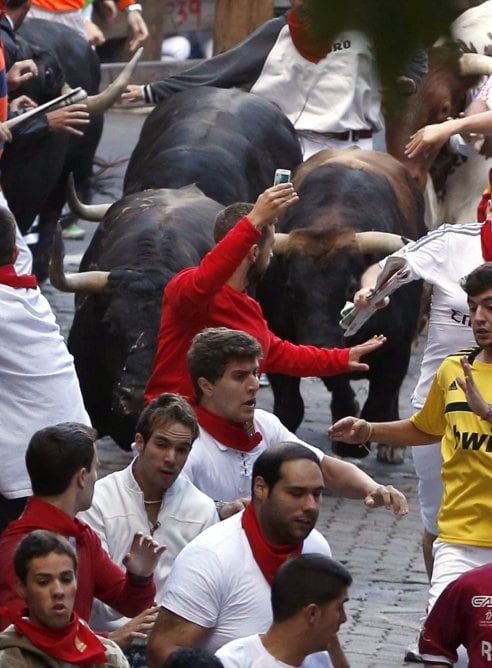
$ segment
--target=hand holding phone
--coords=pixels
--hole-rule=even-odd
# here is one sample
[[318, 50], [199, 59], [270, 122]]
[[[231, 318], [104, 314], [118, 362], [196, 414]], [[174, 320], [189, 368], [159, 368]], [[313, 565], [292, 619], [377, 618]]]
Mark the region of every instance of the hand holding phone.
[[290, 170], [282, 169], [277, 169], [275, 172], [274, 181], [273, 186], [284, 183], [289, 183], [291, 178], [291, 172]]

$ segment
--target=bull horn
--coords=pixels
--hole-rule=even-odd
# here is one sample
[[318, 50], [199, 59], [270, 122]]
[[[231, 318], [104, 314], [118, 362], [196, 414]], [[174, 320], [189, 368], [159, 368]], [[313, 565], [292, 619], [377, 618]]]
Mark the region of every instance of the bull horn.
[[402, 248], [408, 241], [404, 236], [385, 232], [370, 231], [355, 233], [355, 241], [360, 253], [365, 254], [379, 253], [390, 254]]
[[94, 271], [71, 274], [66, 274], [63, 267], [64, 251], [60, 225], [57, 227], [53, 242], [49, 276], [52, 285], [59, 290], [65, 292], [89, 292], [94, 293], [101, 292], [107, 284], [109, 276], [109, 272], [105, 271]]
[[124, 68], [116, 78], [106, 89], [97, 95], [89, 96], [86, 101], [87, 107], [87, 111], [92, 114], [102, 113], [107, 109], [119, 98], [126, 88], [138, 62], [143, 52], [143, 47], [140, 47], [136, 52], [130, 61], [126, 64]]
[[288, 247], [289, 239], [289, 234], [281, 233], [275, 233], [274, 237], [273, 252], [278, 255], [285, 253]]
[[108, 210], [112, 205], [112, 203], [108, 203], [96, 205], [86, 205], [80, 201], [76, 192], [74, 182], [73, 173], [69, 174], [67, 189], [67, 201], [71, 212], [81, 219], [93, 222], [100, 222]]
[[460, 74], [463, 76], [470, 75], [488, 75], [492, 74], [492, 58], [483, 54], [470, 53], [461, 54], [459, 61]]

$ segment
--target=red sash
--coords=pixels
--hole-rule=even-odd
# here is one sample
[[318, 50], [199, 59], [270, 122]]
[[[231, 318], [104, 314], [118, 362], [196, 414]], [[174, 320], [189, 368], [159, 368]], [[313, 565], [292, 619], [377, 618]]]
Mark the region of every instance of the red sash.
[[331, 48], [331, 43], [313, 43], [312, 37], [310, 36], [305, 24], [301, 23], [294, 9], [288, 13], [288, 22], [291, 38], [294, 45], [298, 52], [307, 60], [314, 63], [318, 63], [322, 59], [326, 57]]
[[481, 235], [482, 253], [483, 257], [486, 262], [492, 261], [492, 222], [487, 220], [483, 224], [481, 228]]
[[49, 656], [57, 660], [77, 665], [98, 664], [107, 664], [106, 650], [104, 645], [93, 631], [81, 621], [74, 610], [72, 620], [67, 626], [57, 629], [41, 626], [19, 615], [12, 615], [6, 607], [1, 612], [9, 616], [17, 632], [27, 637], [33, 645]]
[[0, 283], [16, 288], [35, 288], [38, 286], [37, 277], [32, 274], [24, 274], [18, 275], [13, 264], [0, 266]]
[[260, 432], [255, 432], [253, 425], [249, 431], [244, 425], [232, 422], [224, 418], [212, 413], [194, 402], [193, 407], [197, 416], [199, 424], [218, 441], [222, 444], [233, 449], [243, 452], [249, 452], [261, 442], [263, 438]]
[[242, 525], [247, 537], [255, 560], [268, 583], [271, 584], [276, 573], [282, 564], [291, 557], [301, 554], [303, 545], [303, 540], [300, 544], [282, 545], [283, 546], [272, 545], [266, 541], [261, 531], [252, 502], [247, 505], [242, 517]]

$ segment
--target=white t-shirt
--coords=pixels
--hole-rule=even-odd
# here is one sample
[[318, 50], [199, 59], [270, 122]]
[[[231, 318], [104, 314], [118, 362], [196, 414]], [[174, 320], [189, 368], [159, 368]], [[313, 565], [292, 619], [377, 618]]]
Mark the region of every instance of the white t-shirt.
[[310, 62], [299, 53], [293, 44], [287, 24], [281, 30], [274, 46], [269, 53], [259, 77], [250, 91], [266, 98], [281, 110], [289, 119], [297, 131], [330, 132], [343, 132], [349, 130], [381, 130], [383, 126], [381, 107], [380, 83], [376, 71], [373, 50], [367, 38], [359, 31], [343, 31], [333, 38], [331, 52], [317, 63]]
[[199, 437], [194, 443], [182, 472], [202, 491], [215, 500], [230, 501], [243, 497], [251, 497], [252, 469], [255, 461], [263, 451], [275, 444], [286, 441], [291, 441], [299, 443], [307, 447], [315, 453], [321, 461], [325, 455], [322, 451], [304, 442], [286, 428], [275, 415], [261, 409], [256, 409], [254, 416], [254, 429], [262, 434], [263, 440], [249, 452], [241, 452], [220, 443], [201, 427]]
[[[123, 470], [112, 473], [96, 482], [91, 508], [77, 515], [95, 530], [113, 561], [121, 565], [136, 532], [149, 533], [151, 529], [143, 501], [143, 493], [133, 475], [133, 462]], [[166, 581], [175, 558], [184, 547], [201, 532], [218, 521], [214, 502], [199, 490], [184, 475], [179, 475], [175, 482], [165, 493], [153, 533], [153, 539], [168, 547], [161, 556], [154, 572], [158, 599], [163, 595]], [[102, 631], [112, 631], [128, 620], [108, 606], [98, 601], [94, 601], [91, 626]]]
[[0, 283], [0, 385], [2, 389], [0, 404], [0, 450], [2, 461], [0, 472], [0, 493], [11, 499], [31, 495], [30, 481], [25, 465], [24, 456], [29, 441], [34, 432], [41, 428], [61, 422], [71, 421], [90, 425], [90, 421], [84, 406], [72, 358], [68, 351], [48, 302], [39, 289], [15, 288]]
[[[231, 640], [266, 631], [272, 622], [270, 599], [270, 587], [253, 556], [247, 537], [241, 525], [242, 513], [238, 513], [203, 532], [183, 549], [176, 559], [170, 573], [164, 595], [160, 604], [165, 608], [189, 621], [209, 630], [200, 645], [212, 653]], [[331, 557], [331, 550], [325, 538], [314, 528], [304, 542], [303, 553], [317, 552]]]
[[220, 648], [216, 653], [217, 657], [221, 660], [225, 668], [297, 668], [274, 658], [265, 648], [262, 643], [258, 633], [254, 635], [232, 641]]
[[466, 294], [459, 284], [459, 280], [484, 262], [482, 254], [480, 232], [482, 223], [469, 223], [471, 224], [443, 225], [420, 239], [409, 244], [395, 254], [404, 257], [407, 261], [411, 270], [407, 282], [421, 278], [433, 286], [432, 301], [426, 346], [423, 357], [419, 379], [412, 397], [412, 404], [419, 409], [424, 403], [436, 372], [439, 365], [447, 355], [476, 345], [471, 328]]

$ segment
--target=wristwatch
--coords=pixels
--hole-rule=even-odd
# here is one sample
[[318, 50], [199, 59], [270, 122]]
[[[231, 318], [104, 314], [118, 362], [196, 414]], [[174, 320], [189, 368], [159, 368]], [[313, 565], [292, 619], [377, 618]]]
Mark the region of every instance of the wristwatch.
[[143, 8], [141, 4], [139, 3], [133, 3], [126, 7], [124, 11], [127, 14], [132, 11], [137, 11], [142, 12]]

